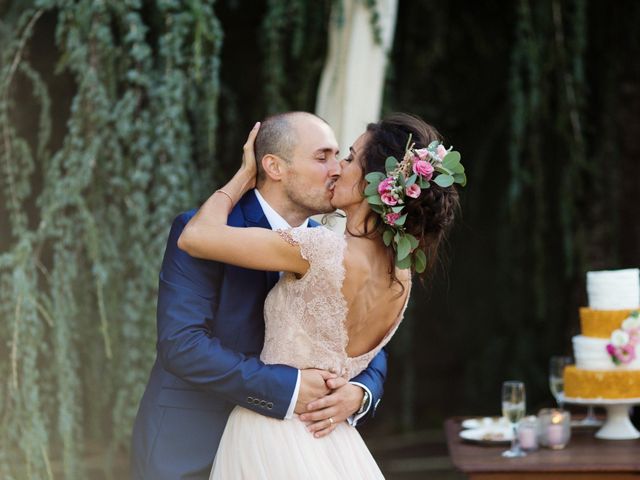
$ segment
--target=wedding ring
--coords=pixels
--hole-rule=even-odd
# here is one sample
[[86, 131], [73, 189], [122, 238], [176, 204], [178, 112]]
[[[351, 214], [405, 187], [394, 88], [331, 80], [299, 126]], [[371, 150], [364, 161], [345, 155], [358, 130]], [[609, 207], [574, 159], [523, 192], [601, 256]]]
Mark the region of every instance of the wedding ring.
[[330, 423], [330, 425], [333, 425], [334, 423], [334, 421], [332, 417], [328, 417], [330, 418], [328, 419]]

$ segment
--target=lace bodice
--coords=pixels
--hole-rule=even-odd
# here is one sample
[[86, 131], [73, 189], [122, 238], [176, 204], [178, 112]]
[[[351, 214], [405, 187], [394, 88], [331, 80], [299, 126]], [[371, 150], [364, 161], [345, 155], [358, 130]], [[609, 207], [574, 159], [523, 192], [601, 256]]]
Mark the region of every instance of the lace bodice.
[[314, 368], [329, 370], [347, 378], [352, 378], [364, 370], [373, 358], [393, 336], [403, 316], [406, 305], [383, 340], [371, 351], [356, 357], [348, 357], [346, 350], [349, 340], [345, 324], [347, 313], [347, 304], [342, 292], [345, 271], [343, 263], [346, 242], [345, 237], [323, 227], [309, 228], [304, 227], [279, 231], [286, 241], [300, 246], [302, 256], [309, 262], [310, 268], [300, 280], [292, 273], [285, 273], [267, 296], [265, 303], [265, 341], [260, 360], [269, 364], [282, 363], [301, 369]]

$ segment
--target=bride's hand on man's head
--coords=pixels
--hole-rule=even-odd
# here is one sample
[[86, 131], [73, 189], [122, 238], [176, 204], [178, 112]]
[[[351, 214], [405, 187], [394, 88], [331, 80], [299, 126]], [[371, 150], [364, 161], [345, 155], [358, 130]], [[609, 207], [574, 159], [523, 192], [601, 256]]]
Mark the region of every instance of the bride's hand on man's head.
[[251, 187], [255, 187], [255, 182], [257, 175], [257, 164], [256, 162], [254, 145], [256, 137], [260, 127], [260, 122], [257, 122], [251, 130], [243, 147], [243, 152], [242, 163], [240, 169], [248, 177], [252, 178], [254, 183]]

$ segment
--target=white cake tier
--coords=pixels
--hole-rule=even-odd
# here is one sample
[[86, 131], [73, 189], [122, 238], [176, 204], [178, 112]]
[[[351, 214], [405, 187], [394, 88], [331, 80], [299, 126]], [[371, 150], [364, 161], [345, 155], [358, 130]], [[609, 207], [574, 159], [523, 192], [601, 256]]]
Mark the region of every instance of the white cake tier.
[[636, 268], [619, 270], [587, 272], [587, 290], [589, 307], [595, 310], [611, 310], [634, 309], [640, 305], [640, 270]]
[[586, 370], [636, 370], [640, 369], [640, 355], [639, 346], [636, 346], [636, 357], [632, 362], [625, 364], [615, 365], [612, 360], [606, 349], [609, 340], [578, 335], [572, 338], [575, 361], [578, 368]]

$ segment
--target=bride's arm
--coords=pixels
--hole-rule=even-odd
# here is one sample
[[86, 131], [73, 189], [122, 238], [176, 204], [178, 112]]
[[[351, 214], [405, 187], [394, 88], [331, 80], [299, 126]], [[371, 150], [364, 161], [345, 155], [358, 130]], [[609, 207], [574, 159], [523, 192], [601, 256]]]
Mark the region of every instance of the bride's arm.
[[187, 224], [178, 240], [178, 247], [193, 257], [214, 260], [250, 269], [270, 271], [288, 271], [303, 275], [308, 271], [309, 263], [301, 257], [299, 246], [289, 244], [278, 233], [268, 229], [231, 227], [227, 225], [228, 215], [244, 194], [255, 186], [257, 169], [254, 151], [254, 143], [259, 127], [258, 122], [252, 130], [243, 148], [244, 152], [242, 165], [232, 179], [221, 189], [214, 192]]

